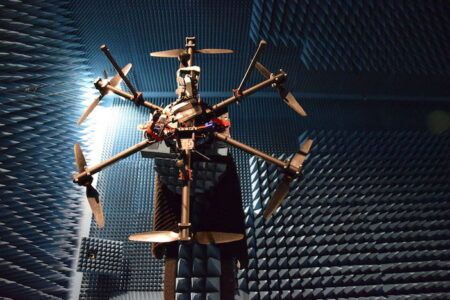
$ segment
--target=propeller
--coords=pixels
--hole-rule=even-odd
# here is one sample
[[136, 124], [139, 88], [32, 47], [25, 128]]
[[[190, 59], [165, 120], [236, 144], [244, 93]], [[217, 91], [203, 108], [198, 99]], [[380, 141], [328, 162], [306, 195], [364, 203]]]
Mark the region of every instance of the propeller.
[[[82, 183], [86, 188], [86, 194], [88, 202], [90, 206], [95, 219], [96, 223], [99, 228], [103, 228], [105, 224], [103, 213], [102, 206], [99, 199], [99, 193], [92, 185], [93, 178], [90, 176]], [[80, 146], [79, 144], [74, 144], [74, 151], [77, 168], [79, 173], [85, 171], [86, 161]]]
[[156, 57], [172, 57], [176, 58], [186, 50], [182, 49], [170, 49], [172, 50], [159, 51], [150, 53], [151, 56]]
[[82, 124], [87, 118], [89, 115], [95, 108], [99, 103], [100, 101], [103, 97], [103, 95], [99, 95], [101, 96], [96, 97], [87, 108], [83, 113], [82, 115], [77, 122], [78, 125]]
[[194, 240], [201, 244], [207, 245], [208, 244], [219, 244], [232, 242], [241, 240], [245, 237], [244, 236], [243, 234], [234, 233], [222, 232], [196, 232], [194, 235]]
[[[193, 235], [193, 240], [201, 244], [216, 244], [227, 243], [231, 242], [238, 241], [244, 238], [243, 234], [232, 233], [222, 232], [198, 232]], [[134, 234], [129, 236], [129, 240], [134, 241], [146, 242], [159, 243], [167, 243], [181, 240], [178, 233], [171, 231], [154, 231], [152, 232], [147, 232]]]
[[[159, 51], [150, 53], [151, 56], [156, 57], [176, 58], [180, 56], [182, 54], [186, 52], [186, 50], [184, 49], [170, 49], [172, 50]], [[234, 51], [229, 49], [200, 49], [196, 50], [194, 49], [193, 53], [208, 54], [227, 54], [234, 53]]]
[[289, 192], [289, 186], [293, 179], [294, 178], [290, 176], [285, 174], [282, 178], [281, 181], [277, 187], [268, 204], [265, 210], [264, 211], [263, 215], [265, 219], [269, 219], [270, 217], [280, 204], [287, 195]]
[[[90, 114], [100, 102], [103, 97], [107, 94], [107, 89], [99, 89], [101, 95], [95, 98], [83, 113], [81, 117], [79, 119], [77, 123], [79, 125], [85, 121]], [[122, 77], [118, 74], [112, 78], [108, 83], [108, 85], [110, 85], [114, 87], [117, 87], [122, 81]], [[133, 64], [129, 63], [122, 70], [122, 72], [126, 75], [129, 71], [131, 69], [132, 65]]]
[[[305, 117], [308, 115], [295, 98], [292, 93], [287, 90], [282, 84], [276, 84], [275, 87], [278, 91], [280, 96], [286, 104], [290, 107], [301, 116]], [[269, 78], [271, 77], [271, 72], [259, 62], [256, 62], [255, 66], [257, 69], [264, 77]]]
[[194, 53], [209, 54], [230, 54], [234, 53], [234, 51], [229, 49], [201, 49], [197, 50], [194, 50]]
[[295, 171], [295, 175], [286, 173], [282, 178], [263, 213], [264, 219], [268, 220], [274, 212], [280, 205], [289, 192], [289, 186], [292, 181], [297, 177], [301, 169], [306, 158], [310, 151], [312, 146], [313, 140], [309, 139], [302, 144], [300, 149], [294, 156], [289, 163], [288, 169]]
[[251, 73], [252, 72], [255, 65], [262, 53], [267, 45], [267, 43], [265, 40], [261, 40], [255, 53], [248, 67], [240, 84], [237, 89], [233, 92], [237, 94], [237, 95], [241, 92], [242, 88], [246, 82], [249, 78]]
[[134, 234], [129, 236], [129, 240], [132, 241], [148, 242], [159, 243], [165, 243], [177, 241], [179, 240], [179, 234], [172, 231], [154, 231], [152, 232], [147, 232]]
[[[117, 74], [109, 81], [109, 85], [114, 86], [112, 87], [117, 87], [122, 81], [122, 77], [118, 74]], [[127, 75], [130, 70], [133, 64], [129, 63], [124, 67], [122, 69], [122, 73], [123, 71], [124, 75]]]

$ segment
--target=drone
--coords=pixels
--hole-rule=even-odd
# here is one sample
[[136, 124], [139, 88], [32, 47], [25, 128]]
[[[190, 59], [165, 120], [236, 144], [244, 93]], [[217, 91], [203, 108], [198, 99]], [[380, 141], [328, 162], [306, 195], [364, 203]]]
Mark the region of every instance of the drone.
[[[267, 44], [264, 40], [260, 42], [239, 86], [233, 90], [230, 97], [213, 105], [209, 105], [200, 99], [198, 88], [201, 67], [194, 65], [194, 54], [228, 54], [234, 51], [226, 49], [196, 49], [196, 37], [186, 37], [185, 48], [154, 52], [149, 55], [154, 57], [175, 58], [179, 59], [179, 67], [177, 71], [177, 99], [165, 107], [161, 107], [144, 99], [143, 93], [138, 92], [127, 77], [132, 65], [130, 63], [121, 69], [105, 44], [100, 47], [117, 72], [111, 80], [99, 79], [93, 84], [100, 94], [88, 107], [78, 121], [80, 125], [107, 94], [113, 93], [138, 105], [143, 105], [152, 111], [151, 119], [145, 124], [140, 126], [144, 139], [133, 146], [93, 166], [88, 166], [79, 144], [74, 145], [75, 159], [78, 171], [73, 177], [73, 182], [85, 187], [87, 199], [98, 227], [103, 228], [105, 223], [98, 191], [93, 186], [93, 175], [107, 167], [131, 155], [151, 146], [164, 144], [174, 156], [174, 161], [179, 173], [178, 180], [181, 185], [181, 219], [178, 225], [178, 231], [156, 231], [132, 234], [128, 240], [135, 241], [161, 243], [194, 241], [203, 244], [218, 244], [238, 241], [244, 238], [243, 234], [215, 231], [192, 232], [190, 220], [190, 206], [191, 184], [193, 178], [192, 165], [193, 159], [210, 159], [206, 153], [218, 141], [258, 157], [279, 167], [284, 174], [263, 213], [264, 219], [269, 219], [288, 194], [290, 182], [301, 176], [302, 167], [310, 151], [313, 141], [309, 138], [301, 145], [299, 150], [289, 160], [281, 160], [232, 138], [229, 133], [230, 122], [224, 113], [227, 107], [264, 88], [270, 86], [277, 90], [282, 100], [300, 116], [307, 116], [306, 112], [291, 93], [283, 86], [288, 75], [282, 70], [272, 73], [258, 60]], [[243, 89], [254, 68], [265, 78], [253, 86]], [[122, 90], [119, 85], [123, 81], [128, 88], [129, 92]]]

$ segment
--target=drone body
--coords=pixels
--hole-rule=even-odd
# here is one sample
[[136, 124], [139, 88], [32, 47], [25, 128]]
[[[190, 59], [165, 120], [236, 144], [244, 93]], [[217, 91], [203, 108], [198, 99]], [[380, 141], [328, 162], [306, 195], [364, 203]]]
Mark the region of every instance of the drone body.
[[[131, 67], [130, 63], [121, 70], [106, 46], [101, 46], [102, 50], [111, 62], [118, 73], [111, 81], [99, 80], [94, 84], [101, 94], [88, 108], [79, 121], [80, 124], [95, 107], [104, 95], [111, 92], [134, 102], [138, 105], [143, 105], [151, 109], [153, 113], [149, 122], [140, 126], [144, 136], [143, 141], [96, 165], [87, 167], [79, 145], [75, 145], [75, 155], [79, 172], [74, 177], [74, 182], [86, 187], [86, 193], [98, 226], [103, 228], [104, 222], [98, 193], [92, 185], [92, 176], [106, 167], [141, 150], [144, 156], [157, 159], [158, 181], [171, 188], [171, 192], [179, 195], [181, 199], [179, 212], [180, 219], [175, 229], [133, 234], [129, 238], [130, 240], [156, 243], [163, 243], [196, 241], [201, 244], [215, 244], [230, 243], [243, 240], [244, 232], [204, 231], [192, 230], [190, 219], [191, 193], [196, 197], [196, 188], [192, 192], [193, 172], [193, 166], [210, 163], [221, 163], [221, 157], [227, 157], [227, 144], [263, 159], [278, 166], [285, 174], [263, 215], [268, 219], [280, 204], [289, 191], [289, 182], [300, 176], [302, 166], [311, 148], [312, 140], [307, 140], [289, 161], [280, 160], [252, 147], [235, 140], [229, 134], [230, 123], [227, 112], [228, 106], [265, 87], [271, 86], [277, 89], [283, 101], [299, 114], [306, 117], [305, 112], [291, 93], [281, 85], [287, 76], [282, 70], [273, 74], [259, 62], [259, 57], [267, 42], [261, 41], [242, 81], [231, 97], [211, 106], [201, 100], [198, 91], [201, 69], [194, 65], [194, 53], [213, 54], [233, 53], [226, 49], [196, 49], [195, 37], [187, 37], [185, 48], [151, 53], [156, 57], [173, 57], [178, 58], [180, 65], [176, 73], [177, 85], [176, 93], [178, 97], [174, 102], [163, 108], [145, 100], [142, 94], [136, 90], [126, 76]], [[266, 79], [247, 89], [242, 88], [255, 67]], [[177, 169], [177, 178], [163, 175], [166, 168]], [[120, 90], [119, 83], [123, 80], [128, 87], [131, 93]], [[221, 171], [214, 176], [216, 182], [220, 181]]]

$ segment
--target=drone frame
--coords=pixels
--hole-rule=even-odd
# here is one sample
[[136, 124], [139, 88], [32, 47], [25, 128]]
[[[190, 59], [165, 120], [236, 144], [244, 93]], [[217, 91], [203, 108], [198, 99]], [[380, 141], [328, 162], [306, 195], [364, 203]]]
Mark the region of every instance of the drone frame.
[[[190, 207], [190, 184], [192, 180], [191, 157], [194, 147], [195, 127], [191, 127], [192, 137], [184, 138], [179, 137], [182, 128], [160, 139], [146, 139], [103, 161], [91, 167], [87, 167], [83, 157], [83, 161], [79, 161], [81, 149], [75, 151], [79, 172], [72, 177], [74, 182], [91, 188], [92, 176], [107, 167], [129, 156], [142, 150], [150, 145], [166, 139], [176, 139], [180, 156], [177, 165], [182, 183], [181, 200], [181, 219], [178, 225], [180, 232], [162, 231], [134, 234], [129, 237], [130, 240], [156, 242], [188, 241], [194, 240], [202, 244], [234, 242], [243, 238], [243, 234], [219, 232], [197, 232], [193, 235], [190, 231], [191, 225], [189, 221]], [[275, 73], [268, 71], [258, 60], [267, 43], [262, 40], [238, 88], [233, 90], [233, 95], [226, 99], [216, 104], [206, 108], [205, 113], [209, 115], [214, 115], [230, 105], [268, 86], [272, 86], [278, 89], [283, 100], [301, 116], [306, 116], [306, 113], [291, 93], [282, 86], [288, 75], [282, 69]], [[299, 151], [289, 160], [284, 161], [276, 158], [262, 151], [245, 144], [219, 132], [212, 132], [214, 139], [228, 144], [250, 154], [258, 157], [281, 168], [285, 174], [266, 208], [264, 215], [266, 219], [270, 217], [286, 196], [289, 190], [289, 183], [295, 178], [300, 176], [303, 164], [312, 146], [312, 140], [308, 139], [301, 147]], [[138, 105], [143, 105], [151, 110], [160, 112], [164, 109], [157, 105], [144, 100], [142, 93], [137, 91], [128, 79], [115, 60], [106, 45], [102, 45], [101, 49], [109, 60], [131, 92], [131, 94], [109, 84], [103, 88], [129, 100]], [[178, 52], [178, 58], [184, 54], [189, 54], [188, 60], [181, 61], [183, 66], [192, 66], [194, 53], [233, 53], [229, 49], [207, 49], [195, 50], [195, 38], [186, 37], [186, 49], [182, 52], [178, 49], [152, 53], [152, 56], [163, 57], [177, 57], [173, 53]], [[242, 88], [255, 67], [266, 79], [244, 90]], [[194, 113], [190, 116], [183, 118], [184, 122], [194, 119], [198, 114]], [[92, 210], [97, 221], [96, 212], [98, 208]]]

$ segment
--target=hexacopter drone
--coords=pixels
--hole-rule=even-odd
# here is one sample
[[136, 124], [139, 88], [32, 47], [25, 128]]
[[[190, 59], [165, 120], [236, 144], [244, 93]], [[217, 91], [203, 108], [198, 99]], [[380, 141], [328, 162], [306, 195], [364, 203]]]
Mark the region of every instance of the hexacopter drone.
[[[126, 76], [131, 67], [131, 63], [121, 69], [105, 45], [100, 47], [117, 71], [117, 75], [110, 80], [99, 79], [94, 83], [100, 94], [86, 110], [79, 120], [79, 124], [84, 121], [104, 96], [110, 92], [132, 101], [138, 105], [144, 105], [153, 111], [151, 119], [147, 124], [141, 126], [144, 136], [144, 140], [108, 159], [88, 168], [79, 144], [75, 144], [74, 149], [78, 173], [74, 175], [73, 182], [86, 187], [86, 195], [98, 227], [103, 228], [105, 223], [98, 191], [92, 186], [93, 175], [105, 168], [131, 155], [151, 146], [162, 145], [173, 155], [175, 164], [179, 172], [178, 180], [181, 185], [181, 219], [178, 225], [178, 231], [157, 231], [134, 234], [129, 237], [129, 240], [159, 243], [165, 243], [177, 241], [195, 241], [201, 244], [216, 244], [232, 242], [243, 239], [244, 234], [215, 231], [206, 231], [192, 232], [190, 220], [190, 196], [193, 177], [191, 165], [195, 154], [194, 160], [210, 160], [207, 153], [219, 142], [225, 143], [258, 157], [279, 167], [284, 175], [263, 213], [266, 219], [270, 217], [288, 193], [290, 181], [300, 176], [303, 164], [312, 146], [312, 139], [306, 140], [290, 160], [283, 161], [231, 138], [229, 132], [230, 123], [226, 113], [226, 108], [261, 89], [270, 86], [276, 88], [284, 102], [301, 116], [306, 116], [305, 112], [290, 92], [282, 85], [288, 74], [280, 70], [273, 74], [257, 60], [266, 45], [266, 41], [261, 41], [238, 88], [234, 89], [232, 96], [214, 105], [209, 105], [201, 100], [198, 93], [198, 87], [200, 68], [194, 65], [194, 53], [213, 54], [234, 53], [230, 49], [196, 49], [195, 37], [187, 37], [185, 48], [150, 53], [156, 57], [169, 57], [178, 58], [180, 65], [177, 71], [177, 100], [163, 108], [144, 100], [143, 94], [137, 91]], [[266, 79], [248, 89], [242, 89], [255, 67]], [[131, 93], [121, 90], [119, 85], [123, 79]]]

